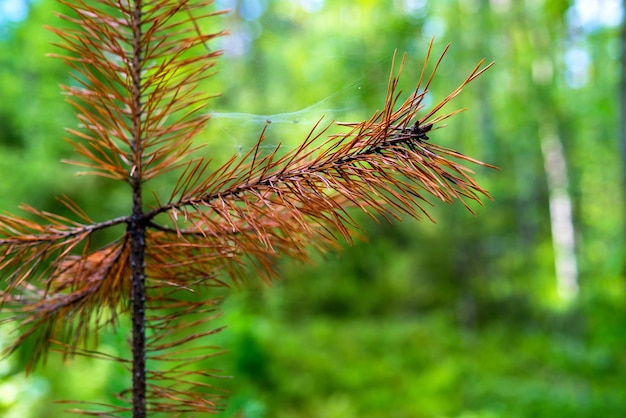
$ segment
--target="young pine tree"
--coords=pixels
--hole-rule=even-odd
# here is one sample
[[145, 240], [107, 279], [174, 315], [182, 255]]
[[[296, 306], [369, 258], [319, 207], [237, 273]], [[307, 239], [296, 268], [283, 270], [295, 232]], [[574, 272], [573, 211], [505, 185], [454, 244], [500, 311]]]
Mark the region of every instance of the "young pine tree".
[[[475, 183], [464, 163], [485, 164], [428, 141], [438, 123], [458, 112], [437, 115], [440, 109], [486, 69], [481, 61], [462, 84], [430, 110], [418, 116], [443, 52], [431, 74], [426, 74], [430, 48], [414, 91], [403, 99], [396, 86], [403, 61], [392, 71], [382, 109], [363, 122], [338, 124], [344, 129], [341, 134], [327, 135], [329, 126], [318, 122], [298, 147], [285, 153], [278, 145], [270, 153], [262, 152], [264, 134], [244, 156], [236, 155], [217, 168], [193, 141], [210, 119], [206, 108], [210, 96], [197, 86], [210, 75], [220, 52], [213, 50], [210, 42], [224, 32], [203, 34], [204, 20], [217, 16], [208, 0], [60, 0], [71, 11], [62, 17], [68, 24], [53, 30], [60, 39], [74, 81], [63, 89], [76, 110], [79, 126], [68, 133], [79, 159], [69, 162], [88, 169], [86, 173], [126, 184], [132, 209], [122, 216], [98, 223], [67, 197], [60, 199], [76, 216], [68, 218], [26, 207], [27, 217], [0, 215], [0, 260], [3, 308], [20, 327], [10, 352], [29, 341], [31, 365], [52, 350], [107, 358], [127, 366], [133, 383], [115, 405], [94, 405], [95, 410], [74, 412], [107, 417], [185, 416], [220, 412], [224, 394], [214, 385], [211, 372], [193, 365], [216, 354], [215, 349], [199, 341], [218, 331], [206, 324], [217, 316], [215, 309], [219, 301], [210, 289], [240, 282], [245, 275], [255, 274], [269, 281], [275, 274], [273, 267], [278, 256], [307, 261], [312, 248], [323, 251], [336, 246], [338, 240], [352, 241], [358, 227], [347, 209], [356, 207], [373, 217], [426, 216], [427, 195], [446, 202], [474, 200], [489, 194]], [[93, 351], [101, 329], [114, 328], [129, 317], [132, 331], [128, 357], [112, 357]], [[178, 174], [168, 196], [155, 197], [154, 180], [170, 172]], [[108, 245], [98, 246], [93, 236], [103, 230], [123, 226], [124, 233]]]

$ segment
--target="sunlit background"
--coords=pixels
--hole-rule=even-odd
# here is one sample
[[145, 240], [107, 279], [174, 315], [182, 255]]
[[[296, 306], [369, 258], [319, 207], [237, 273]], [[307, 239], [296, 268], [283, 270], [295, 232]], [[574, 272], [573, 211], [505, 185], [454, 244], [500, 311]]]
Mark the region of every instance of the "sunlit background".
[[[626, 417], [626, 279], [624, 269], [624, 181], [619, 114], [622, 39], [620, 29], [624, 13], [619, 0], [216, 0], [216, 8], [232, 10], [206, 29], [226, 28], [231, 32], [212, 46], [225, 51], [217, 74], [203, 87], [221, 95], [209, 104], [212, 119], [204, 139], [216, 161], [246, 152], [269, 121], [267, 145], [296, 146], [320, 117], [344, 121], [363, 120], [382, 107], [393, 53], [408, 53], [401, 84], [407, 94], [417, 81], [430, 39], [434, 37], [434, 55], [452, 43], [427, 99], [432, 105], [453, 90], [482, 58], [497, 64], [445, 109], [469, 108], [431, 135], [431, 140], [500, 167], [500, 171], [476, 168], [476, 178], [494, 197], [469, 213], [460, 205], [433, 204], [431, 221], [376, 222], [359, 214], [368, 242], [317, 258], [317, 265], [303, 266], [286, 260], [279, 266], [283, 278], [270, 288], [251, 276], [246, 286], [226, 293], [220, 325], [229, 325], [213, 342], [230, 352], [200, 366], [218, 368], [231, 379], [210, 382], [231, 391], [225, 417], [372, 418], [452, 417], [459, 418], [525, 417]], [[55, 197], [67, 193], [98, 220], [127, 213], [131, 201], [126, 191], [105, 180], [75, 176], [75, 167], [59, 163], [71, 153], [63, 129], [77, 124], [58, 87], [70, 79], [62, 61], [46, 57], [55, 39], [43, 25], [60, 25], [55, 13], [66, 10], [53, 0], [0, 0], [0, 199], [2, 211], [15, 212], [22, 201], [42, 209], [61, 211]], [[130, 384], [124, 371], [106, 362], [80, 359], [65, 363], [53, 355], [45, 366], [26, 377], [23, 372], [29, 347], [0, 362], [0, 416], [11, 418], [65, 416], [60, 399], [107, 401]], [[102, 336], [100, 350], [114, 354], [127, 351], [126, 330]], [[0, 327], [0, 346], [7, 346], [14, 324]]]

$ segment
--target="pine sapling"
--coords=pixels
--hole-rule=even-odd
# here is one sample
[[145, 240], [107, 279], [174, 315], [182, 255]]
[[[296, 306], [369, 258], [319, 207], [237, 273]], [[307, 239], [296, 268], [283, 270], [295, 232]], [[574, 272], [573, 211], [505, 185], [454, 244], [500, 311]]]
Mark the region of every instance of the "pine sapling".
[[[440, 110], [489, 67], [480, 62], [463, 82], [432, 109], [421, 114], [423, 101], [447, 47], [427, 75], [432, 42], [414, 90], [405, 97], [398, 88], [398, 79], [406, 57], [394, 58], [383, 108], [362, 122], [338, 123], [343, 130], [338, 134], [328, 134], [330, 124], [319, 120], [296, 148], [286, 152], [279, 146], [264, 154], [265, 130], [245, 156], [236, 155], [217, 167], [194, 140], [210, 120], [209, 97], [198, 85], [212, 74], [220, 52], [211, 48], [210, 42], [225, 32], [205, 33], [201, 31], [220, 12], [209, 12], [212, 1], [172, 0], [60, 0], [68, 9], [65, 27], [51, 29], [58, 37], [74, 81], [62, 88], [76, 111], [79, 126], [67, 131], [78, 158], [69, 162], [86, 170], [82, 172], [128, 185], [129, 213], [98, 223], [67, 196], [59, 199], [74, 215], [66, 217], [24, 206], [28, 216], [0, 215], [1, 303], [20, 330], [8, 353], [29, 341], [34, 349], [29, 355], [33, 366], [54, 348], [69, 356], [80, 354], [120, 362], [131, 374], [129, 389], [118, 395], [120, 402], [71, 411], [88, 415], [114, 417], [179, 416], [218, 413], [223, 407], [226, 393], [215, 385], [216, 372], [197, 365], [221, 352], [209, 344], [210, 336], [221, 329], [209, 326], [219, 315], [215, 287], [229, 287], [252, 275], [269, 281], [276, 276], [275, 263], [280, 256], [308, 262], [312, 251], [333, 249], [341, 239], [351, 244], [360, 230], [350, 208], [357, 208], [372, 217], [393, 220], [402, 215], [428, 219], [429, 197], [450, 203], [457, 199], [471, 211], [468, 203], [490, 195], [476, 183], [466, 163], [491, 166], [434, 143], [436, 127], [459, 111], [440, 115]], [[128, 356], [116, 357], [95, 352], [101, 330], [119, 328], [121, 321], [129, 319], [132, 332]], [[125, 230], [118, 238], [103, 247], [95, 244], [94, 234], [120, 226]], [[167, 196], [159, 196], [152, 185], [170, 171], [178, 175]], [[146, 197], [156, 196], [149, 204]]]

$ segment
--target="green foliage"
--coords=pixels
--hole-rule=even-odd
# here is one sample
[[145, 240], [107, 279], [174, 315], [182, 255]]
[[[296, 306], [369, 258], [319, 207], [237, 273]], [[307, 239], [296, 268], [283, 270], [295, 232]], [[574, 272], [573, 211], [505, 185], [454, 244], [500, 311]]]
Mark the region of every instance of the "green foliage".
[[[214, 83], [222, 85], [223, 97], [215, 102], [216, 111], [273, 115], [319, 105], [294, 117], [304, 121], [313, 112], [356, 121], [374, 107], [386, 87], [387, 63], [394, 49], [407, 50], [419, 59], [432, 35], [454, 46], [431, 90], [442, 95], [465, 75], [457, 71], [484, 56], [497, 62], [490, 76], [458, 98], [470, 110], [437, 133], [438, 141], [503, 168], [499, 176], [481, 176], [496, 199], [474, 217], [454, 208], [434, 209], [437, 225], [407, 221], [396, 225], [366, 221], [368, 243], [319, 258], [317, 267], [281, 263], [284, 279], [272, 287], [236, 291], [227, 297], [224, 322], [230, 325], [215, 341], [232, 352], [220, 358], [220, 369], [236, 378], [224, 382], [236, 391], [224, 416], [247, 418], [294, 417], [447, 417], [452, 418], [621, 416], [626, 409], [624, 345], [625, 307], [621, 195], [614, 86], [619, 78], [617, 29], [604, 25], [570, 39], [567, 16], [574, 2], [558, 1], [533, 2], [437, 1], [412, 9], [408, 5], [422, 2], [327, 1], [318, 12], [309, 13], [298, 5], [316, 2], [268, 1], [265, 11], [257, 19], [244, 20], [235, 12], [224, 18], [234, 34], [223, 40], [228, 51], [240, 39], [247, 53], [226, 55]], [[23, 201], [56, 210], [53, 197], [77, 186], [70, 172], [59, 172], [58, 161], [68, 149], [58, 138], [63, 126], [72, 126], [70, 110], [59, 102], [57, 85], [67, 77], [57, 61], [44, 59], [50, 37], [40, 28], [50, 15], [53, 2], [40, 1], [29, 16], [0, 46], [0, 121], [1, 173], [11, 173], [0, 185], [0, 198], [8, 209]], [[562, 121], [575, 214], [582, 293], [577, 301], [566, 307], [556, 297], [546, 187], [538, 138], [538, 118], [549, 110]], [[20, 393], [1, 405], [3, 416], [44, 417], [51, 398], [92, 396], [97, 400], [123, 386], [120, 370], [101, 370], [88, 386], [83, 383], [94, 366], [85, 362], [84, 375], [67, 377], [62, 367], [37, 372], [24, 381], [17, 356], [0, 364], [0, 393]], [[564, 58], [569, 41], [591, 54], [586, 84], [569, 86]], [[77, 198], [86, 207], [104, 206], [102, 215], [115, 214], [124, 203], [105, 183], [94, 183], [104, 199]], [[213, 149], [221, 159], [246, 146], [244, 133], [224, 137]], [[268, 132], [273, 142], [281, 141], [280, 129], [293, 129], [296, 124], [273, 124]], [[123, 336], [110, 335], [101, 344], [115, 351]], [[229, 119], [214, 118], [208, 128], [223, 132]], [[254, 122], [245, 128], [258, 133], [264, 122]], [[546, 28], [540, 40], [529, 35], [536, 28]], [[541, 78], [548, 56], [556, 64]], [[406, 92], [414, 80], [405, 76]], [[255, 39], [247, 44], [241, 33]]]

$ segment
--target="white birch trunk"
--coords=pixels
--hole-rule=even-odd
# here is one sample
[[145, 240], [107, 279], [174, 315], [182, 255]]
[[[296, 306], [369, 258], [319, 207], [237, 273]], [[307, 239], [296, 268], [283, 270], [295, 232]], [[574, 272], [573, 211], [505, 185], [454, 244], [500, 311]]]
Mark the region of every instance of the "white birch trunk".
[[553, 245], [558, 295], [563, 299], [570, 300], [576, 297], [579, 290], [577, 261], [575, 247], [575, 227], [572, 214], [572, 204], [568, 189], [567, 165], [560, 138], [553, 124], [545, 124], [540, 134], [542, 152], [549, 194], [549, 203], [552, 239]]

